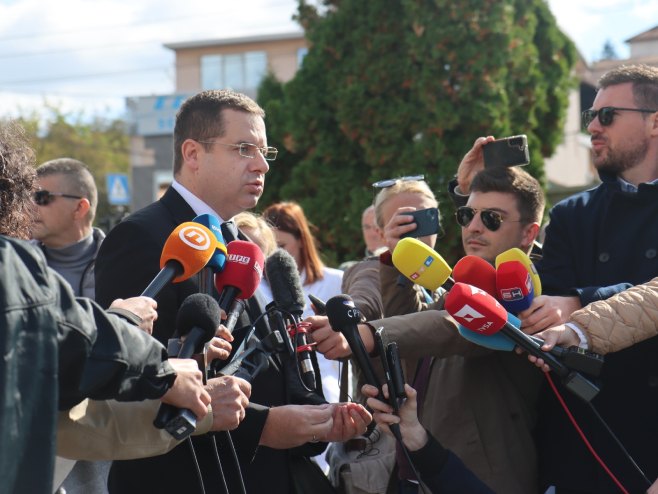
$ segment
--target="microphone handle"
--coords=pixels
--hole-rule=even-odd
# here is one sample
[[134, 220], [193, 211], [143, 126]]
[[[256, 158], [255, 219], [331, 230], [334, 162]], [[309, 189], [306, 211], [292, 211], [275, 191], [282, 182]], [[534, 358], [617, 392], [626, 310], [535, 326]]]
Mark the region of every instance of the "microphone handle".
[[235, 299], [240, 295], [241, 291], [238, 287], [227, 285], [221, 291], [218, 302], [220, 307], [227, 315], [231, 307]]
[[[316, 385], [315, 370], [312, 361], [305, 330], [302, 332], [299, 328], [301, 314], [293, 313], [291, 318], [296, 329], [295, 338], [301, 375], [303, 382], [308, 389], [312, 390], [316, 390]], [[298, 348], [302, 348], [301, 352]]]
[[[170, 404], [162, 403], [155, 418], [153, 423], [156, 428], [165, 429], [176, 439], [182, 439], [186, 437], [194, 431], [196, 427], [196, 416], [188, 409], [181, 409]], [[194, 351], [200, 339], [205, 335], [205, 331], [198, 327], [194, 327], [187, 336], [176, 358], [189, 358], [195, 353]]]
[[543, 359], [544, 361], [559, 377], [564, 378], [569, 374], [569, 369], [565, 366], [552, 355], [541, 350], [541, 345], [512, 325], [506, 322], [502, 328], [503, 334], [507, 335], [512, 341], [533, 356]]
[[198, 274], [199, 292], [213, 296], [214, 280], [214, 273], [212, 269], [206, 266]]
[[363, 372], [366, 383], [370, 384], [378, 388], [379, 392], [378, 399], [381, 399], [381, 384], [374, 371], [371, 364], [370, 359], [364, 346], [363, 342], [358, 333], [358, 328], [355, 326], [351, 326], [346, 328], [340, 328], [340, 332], [344, 335], [361, 370]]
[[234, 303], [232, 308], [229, 312], [226, 320], [224, 325], [230, 333], [232, 333], [237, 323], [239, 318], [245, 309], [246, 302], [238, 299]]
[[145, 297], [155, 298], [163, 288], [184, 271], [183, 266], [178, 261], [171, 259], [165, 263], [165, 265], [151, 282], [141, 294], [141, 296], [147, 296]]

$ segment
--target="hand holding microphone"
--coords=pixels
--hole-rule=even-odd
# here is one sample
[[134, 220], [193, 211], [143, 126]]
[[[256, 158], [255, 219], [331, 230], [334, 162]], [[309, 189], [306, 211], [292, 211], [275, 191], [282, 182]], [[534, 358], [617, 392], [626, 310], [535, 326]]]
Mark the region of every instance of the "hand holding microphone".
[[599, 391], [595, 385], [576, 372], [571, 370], [550, 354], [541, 350], [541, 344], [536, 341], [508, 322], [508, 313], [495, 299], [485, 292], [475, 287], [457, 282], [446, 297], [445, 308], [455, 320], [466, 328], [479, 334], [490, 335], [500, 331], [517, 345], [530, 354], [542, 359], [563, 381], [566, 387], [586, 401], [590, 401]]
[[[179, 336], [185, 338], [177, 357], [182, 358], [189, 358], [196, 353], [200, 353], [203, 349], [204, 344], [212, 338], [220, 324], [220, 312], [217, 302], [207, 294], [194, 294], [187, 297], [181, 305], [178, 313], [177, 324]], [[179, 409], [170, 405], [162, 404], [153, 424], [158, 428], [165, 428], [175, 439], [184, 439], [196, 429], [196, 417], [189, 409]]]

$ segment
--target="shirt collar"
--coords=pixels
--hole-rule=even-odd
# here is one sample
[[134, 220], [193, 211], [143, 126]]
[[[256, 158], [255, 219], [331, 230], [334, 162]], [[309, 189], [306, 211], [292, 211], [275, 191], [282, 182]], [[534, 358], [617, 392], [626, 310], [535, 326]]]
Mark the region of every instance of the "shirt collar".
[[223, 218], [208, 205], [185, 187], [174, 179], [171, 185], [172, 188], [178, 192], [181, 196], [195, 212], [197, 216], [204, 214], [210, 214], [218, 218], [221, 224], [225, 221]]
[[[636, 186], [626, 181], [619, 176], [618, 175], [617, 180], [620, 185], [622, 191], [628, 193], [637, 193], [638, 191], [638, 186]], [[658, 184], [658, 179], [646, 183], [653, 184]]]

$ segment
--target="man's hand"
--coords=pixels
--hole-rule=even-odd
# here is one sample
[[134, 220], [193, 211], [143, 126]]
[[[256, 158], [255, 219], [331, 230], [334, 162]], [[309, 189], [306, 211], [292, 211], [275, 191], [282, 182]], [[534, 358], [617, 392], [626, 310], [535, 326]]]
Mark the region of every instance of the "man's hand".
[[157, 302], [149, 297], [139, 296], [126, 299], [115, 299], [110, 306], [110, 308], [118, 308], [129, 311], [141, 318], [141, 322], [138, 327], [149, 334], [152, 334], [154, 321], [157, 319]]
[[333, 408], [333, 426], [328, 436], [321, 440], [331, 442], [342, 442], [357, 436], [365, 434], [369, 423], [372, 421], [372, 416], [361, 404], [351, 403], [338, 403], [332, 404]]
[[[423, 447], [428, 442], [428, 436], [426, 431], [418, 419], [417, 408], [416, 390], [407, 384], [405, 384], [405, 391], [407, 398], [400, 409], [399, 415], [393, 415], [393, 409], [389, 404], [376, 399], [378, 392], [377, 388], [367, 384], [362, 387], [362, 393], [366, 396], [368, 396], [367, 403], [374, 411], [374, 419], [379, 426], [386, 432], [391, 434], [389, 425], [399, 423], [402, 437], [404, 443], [410, 451], [415, 451]], [[386, 384], [382, 389], [384, 396], [388, 398], [388, 389]]]
[[457, 180], [460, 194], [469, 195], [471, 183], [475, 175], [484, 169], [484, 160], [482, 148], [484, 145], [495, 140], [493, 136], [480, 137], [475, 141], [473, 146], [466, 154], [459, 165], [457, 172]]
[[296, 447], [309, 442], [317, 442], [329, 436], [333, 426], [333, 406], [329, 404], [322, 405], [287, 405], [270, 408], [268, 416], [260, 438], [260, 444], [276, 449], [286, 449]]
[[251, 392], [251, 385], [245, 380], [231, 376], [224, 376], [210, 379], [205, 386], [211, 398], [211, 404], [213, 416], [213, 422], [211, 430], [215, 431], [235, 429], [245, 417], [245, 409], [248, 405]]
[[[564, 347], [577, 346], [580, 344], [580, 339], [575, 331], [571, 328], [562, 324], [557, 326], [549, 328], [543, 331], [536, 333], [535, 336], [545, 341], [541, 348], [546, 352], [550, 351], [556, 344]], [[550, 367], [544, 363], [543, 359], [531, 355], [527, 355], [529, 360], [545, 372], [550, 372]]]
[[565, 323], [573, 312], [581, 308], [580, 299], [574, 296], [566, 297], [541, 295], [533, 300], [531, 306], [517, 315], [522, 322], [522, 331], [528, 334], [534, 334], [554, 326]]
[[220, 325], [217, 330], [214, 337], [210, 341], [207, 347], [206, 354], [206, 358], [208, 362], [212, 362], [215, 359], [226, 360], [230, 355], [232, 348], [231, 342], [232, 342], [234, 338], [224, 325]]
[[207, 414], [207, 406], [211, 401], [211, 395], [204, 389], [203, 385], [202, 374], [195, 360], [189, 359], [179, 359], [173, 358], [168, 360], [176, 372], [176, 377], [172, 386], [161, 398], [161, 401], [179, 408], [186, 408], [191, 410], [199, 420]]
[[344, 336], [339, 332], [333, 330], [326, 316], [309, 316], [303, 321], [311, 324], [309, 330], [310, 342], [316, 342], [315, 350], [324, 355], [326, 359], [334, 360], [349, 357], [352, 352]]

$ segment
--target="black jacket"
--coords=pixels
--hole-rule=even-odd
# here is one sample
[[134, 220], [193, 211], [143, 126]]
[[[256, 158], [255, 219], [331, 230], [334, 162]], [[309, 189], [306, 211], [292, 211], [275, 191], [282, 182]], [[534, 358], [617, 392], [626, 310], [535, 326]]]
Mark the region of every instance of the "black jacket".
[[50, 492], [54, 465], [56, 411], [67, 409], [86, 398], [102, 399], [137, 400], [162, 397], [176, 374], [167, 362], [165, 349], [148, 335], [100, 309], [95, 303], [87, 299], [76, 299], [67, 282], [47, 266], [42, 253], [27, 242], [0, 237], [0, 346], [3, 357], [0, 361], [0, 473], [4, 492]]

